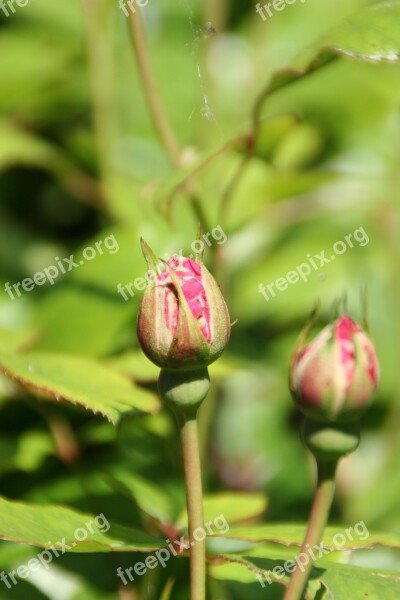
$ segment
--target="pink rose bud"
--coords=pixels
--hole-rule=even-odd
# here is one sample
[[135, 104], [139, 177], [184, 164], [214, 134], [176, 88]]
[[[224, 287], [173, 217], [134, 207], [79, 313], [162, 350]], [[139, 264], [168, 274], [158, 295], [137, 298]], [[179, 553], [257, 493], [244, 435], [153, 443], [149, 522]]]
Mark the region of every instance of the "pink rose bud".
[[217, 283], [202, 263], [182, 256], [171, 256], [160, 273], [159, 263], [147, 244], [142, 242], [143, 251], [153, 276], [148, 278], [148, 283], [140, 305], [137, 328], [139, 341], [144, 352], [149, 359], [161, 368], [174, 369], [195, 369], [207, 366], [221, 355], [227, 344], [230, 336], [230, 318], [225, 302]]
[[346, 422], [355, 418], [370, 405], [379, 381], [379, 364], [374, 347], [369, 337], [347, 316], [343, 316], [324, 328], [311, 343], [295, 350], [292, 361], [290, 379], [291, 390], [298, 408], [309, 417], [319, 420]]

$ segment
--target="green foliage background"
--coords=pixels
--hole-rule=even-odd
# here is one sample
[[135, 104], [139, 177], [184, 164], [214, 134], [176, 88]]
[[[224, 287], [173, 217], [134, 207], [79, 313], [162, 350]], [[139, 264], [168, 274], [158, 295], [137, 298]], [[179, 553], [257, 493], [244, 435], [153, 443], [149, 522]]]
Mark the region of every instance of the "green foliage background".
[[[257, 568], [269, 569], [297, 553], [312, 496], [314, 468], [299, 439], [300, 420], [288, 394], [287, 375], [292, 347], [317, 297], [321, 302], [320, 325], [333, 317], [335, 301], [347, 292], [350, 315], [362, 320], [361, 288], [368, 286], [368, 323], [381, 361], [382, 381], [374, 406], [364, 419], [361, 448], [340, 465], [336, 499], [326, 540], [363, 519], [371, 534], [367, 542], [375, 548], [335, 552], [317, 564], [307, 592], [307, 598], [398, 599], [400, 590], [400, 414], [398, 350], [400, 329], [399, 227], [400, 93], [400, 2], [369, 2], [362, 0], [309, 0], [291, 5], [264, 22], [255, 11], [255, 4], [229, 0], [150, 0], [142, 11], [159, 95], [182, 152], [182, 167], [173, 169], [153, 125], [138, 74], [126, 19], [115, 0], [31, 0], [6, 19], [0, 8], [0, 358], [3, 373], [0, 384], [0, 522], [0, 566], [6, 573], [26, 562], [51, 540], [71, 539], [78, 523], [102, 512], [112, 524], [108, 534], [53, 561], [51, 570], [21, 580], [10, 590], [0, 581], [0, 599], [127, 599], [188, 599], [188, 559], [182, 556], [134, 581], [129, 591], [118, 587], [117, 566], [130, 567], [143, 557], [141, 551], [159, 548], [171, 531], [185, 532], [184, 499], [179, 443], [172, 415], [161, 410], [155, 393], [157, 370], [140, 354], [134, 326], [141, 292], [125, 301], [116, 289], [144, 276], [146, 269], [138, 241], [142, 235], [160, 256], [189, 250], [200, 218], [205, 233], [221, 226], [228, 240], [207, 250], [204, 259], [221, 285], [235, 324], [229, 349], [211, 370], [213, 388], [200, 414], [202, 453], [210, 519], [223, 512], [231, 525], [230, 534], [210, 540], [210, 600], [281, 598], [284, 589], [279, 581], [263, 589], [253, 574]], [[324, 249], [328, 256], [334, 243], [362, 226], [370, 243], [356, 247], [267, 302], [258, 290]], [[73, 252], [79, 262], [84, 249], [113, 234], [120, 251], [104, 254], [44, 286], [11, 299], [3, 286], [21, 281]], [[261, 107], [257, 136], [252, 138], [254, 106], [269, 81], [270, 93]], [[189, 179], [196, 192], [195, 202], [182, 182]]]

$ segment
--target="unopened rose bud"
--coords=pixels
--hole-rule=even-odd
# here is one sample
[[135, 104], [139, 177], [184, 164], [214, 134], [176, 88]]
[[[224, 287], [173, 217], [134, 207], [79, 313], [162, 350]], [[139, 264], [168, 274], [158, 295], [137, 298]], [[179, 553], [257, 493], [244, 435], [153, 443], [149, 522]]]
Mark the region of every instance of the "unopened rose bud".
[[296, 404], [303, 413], [312, 419], [344, 423], [358, 417], [370, 404], [379, 381], [379, 364], [374, 347], [369, 337], [347, 316], [342, 316], [333, 323], [325, 327], [314, 340], [307, 345], [296, 349], [292, 361], [290, 377], [291, 390]]
[[[174, 256], [166, 262], [163, 270], [150, 279], [141, 302], [138, 319], [138, 336], [142, 349], [149, 359], [161, 368], [190, 370], [205, 367], [214, 361], [221, 355], [227, 344], [230, 336], [230, 318], [225, 302], [217, 283], [202, 263], [182, 256]], [[159, 263], [147, 245], [143, 243], [143, 251], [150, 268], [154, 271]]]

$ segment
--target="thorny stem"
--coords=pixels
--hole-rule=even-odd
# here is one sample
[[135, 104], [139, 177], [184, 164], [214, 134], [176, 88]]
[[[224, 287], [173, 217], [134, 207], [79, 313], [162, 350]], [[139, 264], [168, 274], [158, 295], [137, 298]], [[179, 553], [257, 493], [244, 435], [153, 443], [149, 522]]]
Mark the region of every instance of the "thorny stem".
[[[328, 520], [329, 515], [334, 495], [337, 461], [327, 462], [323, 462], [317, 459], [318, 478], [306, 534], [300, 552], [308, 555], [308, 549], [321, 543], [324, 529]], [[291, 578], [283, 600], [301, 600], [304, 591], [313, 565], [311, 560], [300, 568], [299, 563], [296, 563], [296, 567]]]
[[150, 61], [142, 20], [138, 6], [136, 10], [130, 12], [129, 21], [131, 36], [135, 52], [139, 72], [148, 103], [153, 122], [173, 166], [180, 167], [180, 150], [171, 127], [162, 106], [155, 78]]

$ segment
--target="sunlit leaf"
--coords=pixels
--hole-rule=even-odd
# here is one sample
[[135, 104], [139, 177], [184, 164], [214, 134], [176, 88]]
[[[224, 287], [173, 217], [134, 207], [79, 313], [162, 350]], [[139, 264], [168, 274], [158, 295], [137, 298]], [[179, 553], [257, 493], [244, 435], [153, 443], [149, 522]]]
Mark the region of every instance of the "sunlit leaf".
[[[385, 532], [369, 532], [364, 522], [361, 521], [351, 526], [340, 525], [339, 527], [330, 526], [325, 529], [323, 539], [323, 545], [328, 548], [340, 550], [353, 548], [366, 548], [381, 545], [393, 548], [400, 548], [400, 534]], [[256, 524], [258, 525], [240, 526], [236, 525], [230, 528], [224, 535], [230, 538], [257, 543], [266, 541], [291, 546], [300, 546], [304, 538], [306, 530], [306, 525], [290, 524]]]
[[71, 402], [95, 413], [99, 413], [115, 424], [123, 415], [133, 411], [148, 412], [156, 411], [158, 405], [158, 401], [155, 395], [139, 388], [126, 377], [94, 360], [84, 357], [41, 353], [17, 355], [0, 354], [0, 369], [12, 379], [24, 386], [27, 390], [35, 395], [60, 401]]
[[339, 57], [344, 57], [361, 61], [397, 63], [400, 59], [400, 39], [399, 34], [400, 4], [399, 0], [393, 0], [378, 3], [363, 10], [359, 10], [355, 16], [341, 24], [327, 36], [319, 41], [318, 48], [310, 60], [311, 51], [307, 52], [307, 60], [299, 60], [302, 64], [299, 68], [295, 67], [282, 69], [273, 75], [264, 92], [265, 97], [282, 88], [317, 71]]
[[[204, 519], [209, 522], [217, 519], [219, 524], [218, 516], [223, 518], [220, 527], [225, 530], [231, 523], [256, 517], [263, 513], [267, 507], [267, 499], [263, 494], [249, 493], [232, 493], [226, 492], [224, 493], [205, 495], [204, 500]], [[185, 509], [177, 519], [176, 526], [183, 527], [187, 524], [187, 514]], [[219, 530], [211, 525], [213, 529], [213, 534], [219, 535]]]
[[[105, 514], [91, 515], [77, 512], [65, 507], [50, 505], [35, 505], [11, 501], [0, 497], [0, 539], [47, 548], [53, 547], [70, 552], [111, 552], [134, 551], [149, 552], [166, 545], [161, 539], [109, 522]], [[62, 546], [63, 542], [69, 547]]]

